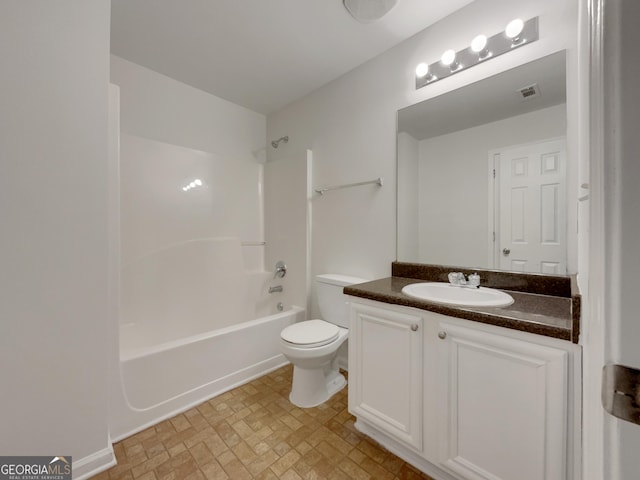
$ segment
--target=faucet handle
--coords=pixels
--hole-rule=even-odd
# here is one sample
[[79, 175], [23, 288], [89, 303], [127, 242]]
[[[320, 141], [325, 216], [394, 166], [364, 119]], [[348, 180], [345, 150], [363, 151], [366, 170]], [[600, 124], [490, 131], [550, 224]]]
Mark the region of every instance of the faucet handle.
[[286, 275], [287, 269], [286, 264], [281, 260], [276, 263], [276, 267], [273, 278], [282, 278]]
[[475, 273], [474, 274], [470, 274], [468, 277], [468, 284], [471, 286], [479, 288], [480, 286], [480, 282], [481, 280], [479, 274]]
[[461, 272], [452, 272], [448, 274], [448, 276], [449, 282], [453, 285], [466, 285], [467, 282], [465, 277], [463, 273]]

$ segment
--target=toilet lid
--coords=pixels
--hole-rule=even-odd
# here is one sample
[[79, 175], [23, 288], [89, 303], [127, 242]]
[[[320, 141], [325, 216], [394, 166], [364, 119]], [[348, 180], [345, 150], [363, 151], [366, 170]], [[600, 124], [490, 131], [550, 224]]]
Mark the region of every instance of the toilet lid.
[[321, 346], [333, 342], [339, 335], [339, 327], [323, 320], [316, 319], [301, 322], [293, 324], [283, 329], [281, 333], [281, 338], [289, 343], [308, 348]]

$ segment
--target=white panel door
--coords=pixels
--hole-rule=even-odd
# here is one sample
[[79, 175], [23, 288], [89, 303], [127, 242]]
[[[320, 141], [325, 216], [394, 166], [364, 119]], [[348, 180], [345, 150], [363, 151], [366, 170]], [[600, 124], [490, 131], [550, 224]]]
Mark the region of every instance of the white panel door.
[[[637, 52], [640, 36], [637, 21], [640, 17], [640, 2], [636, 1], [603, 2], [602, 30], [594, 33], [603, 35], [604, 47], [601, 61], [595, 64], [602, 68], [605, 95], [603, 107], [593, 100], [592, 111], [597, 125], [604, 116], [603, 132], [605, 138], [596, 143], [596, 147], [604, 146], [604, 154], [591, 160], [597, 173], [594, 185], [599, 189], [594, 194], [591, 211], [605, 231], [603, 239], [594, 231], [589, 244], [603, 247], [595, 255], [604, 257], [603, 263], [595, 272], [591, 259], [589, 270], [589, 290], [595, 282], [601, 289], [594, 294], [590, 293], [592, 306], [604, 304], [604, 310], [593, 308], [589, 320], [589, 332], [600, 322], [604, 325], [603, 339], [595, 338], [588, 340], [588, 354], [596, 356], [604, 346], [604, 361], [640, 369], [640, 325], [638, 309], [638, 277], [640, 273], [640, 256], [637, 251], [640, 240], [640, 189], [638, 185], [640, 166], [638, 155], [640, 151], [640, 98], [637, 94], [640, 77]], [[584, 454], [597, 456], [595, 449], [603, 445], [605, 471], [603, 477], [609, 480], [634, 480], [640, 478], [640, 425], [616, 419], [605, 413], [604, 426], [598, 425], [599, 418], [589, 419], [586, 425], [589, 436], [604, 435], [604, 442]], [[631, 388], [635, 389], [636, 403], [640, 403], [640, 386], [635, 381]], [[595, 405], [600, 401], [595, 395], [588, 400]], [[596, 50], [591, 58], [598, 58], [602, 53]], [[605, 395], [621, 396], [607, 389]], [[589, 443], [595, 447], [599, 437]], [[604, 201], [604, 209], [599, 206], [599, 201]]]
[[506, 270], [552, 274], [565, 274], [567, 249], [566, 240], [567, 219], [566, 210], [566, 153], [565, 140], [554, 140], [505, 149], [499, 152], [499, 165], [496, 165], [497, 177], [496, 185], [499, 190], [499, 224], [495, 227], [499, 231], [496, 256], [499, 260], [498, 267]]
[[438, 404], [440, 419], [438, 434], [440, 446], [439, 462], [442, 467], [467, 480], [562, 480], [566, 479], [567, 384], [568, 353], [560, 349], [541, 345], [440, 321]]
[[422, 333], [423, 319], [419, 316], [352, 303], [349, 339], [349, 409], [351, 413], [417, 450], [422, 450], [422, 407], [423, 342]]

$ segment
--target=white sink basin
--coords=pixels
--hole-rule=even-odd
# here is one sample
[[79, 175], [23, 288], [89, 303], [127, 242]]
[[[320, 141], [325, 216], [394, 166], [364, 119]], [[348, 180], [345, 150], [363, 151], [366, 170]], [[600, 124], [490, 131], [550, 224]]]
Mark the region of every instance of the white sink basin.
[[515, 301], [510, 295], [502, 291], [484, 287], [474, 288], [456, 286], [446, 283], [429, 282], [427, 283], [418, 283], [407, 285], [401, 291], [408, 296], [436, 303], [442, 304], [462, 306], [488, 306], [495, 307], [506, 306], [511, 304]]

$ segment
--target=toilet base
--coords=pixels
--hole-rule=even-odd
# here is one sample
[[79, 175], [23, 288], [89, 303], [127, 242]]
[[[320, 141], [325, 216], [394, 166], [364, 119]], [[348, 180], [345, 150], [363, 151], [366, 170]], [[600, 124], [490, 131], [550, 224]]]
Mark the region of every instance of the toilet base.
[[292, 404], [302, 408], [309, 408], [317, 406], [325, 402], [344, 387], [347, 383], [346, 379], [337, 369], [329, 368], [325, 368], [305, 369], [294, 365], [292, 388], [289, 398]]

